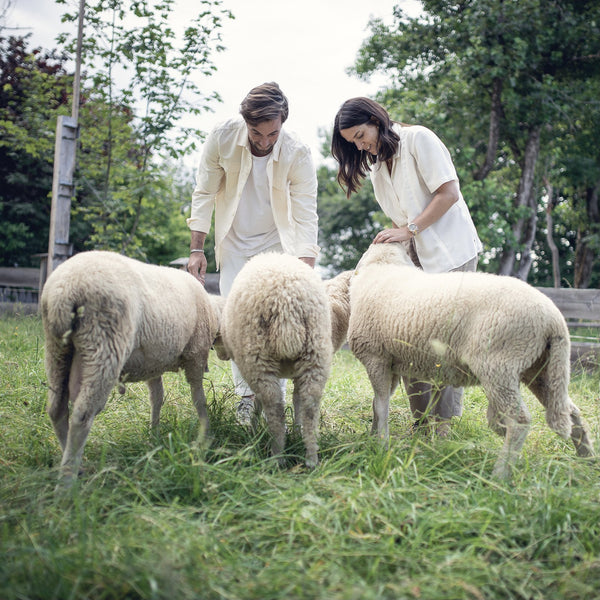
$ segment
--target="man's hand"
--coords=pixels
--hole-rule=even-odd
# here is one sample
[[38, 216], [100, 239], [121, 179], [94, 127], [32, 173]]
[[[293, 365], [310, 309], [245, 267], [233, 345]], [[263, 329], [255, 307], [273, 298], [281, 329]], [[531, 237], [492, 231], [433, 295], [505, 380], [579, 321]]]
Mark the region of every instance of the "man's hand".
[[205, 281], [205, 276], [207, 268], [207, 260], [203, 250], [207, 233], [204, 232], [196, 231], [191, 231], [190, 256], [187, 267], [188, 272], [190, 273], [195, 277], [204, 285]]
[[198, 279], [204, 286], [205, 283], [205, 277], [207, 266], [207, 260], [203, 252], [191, 252], [187, 267], [188, 272]]

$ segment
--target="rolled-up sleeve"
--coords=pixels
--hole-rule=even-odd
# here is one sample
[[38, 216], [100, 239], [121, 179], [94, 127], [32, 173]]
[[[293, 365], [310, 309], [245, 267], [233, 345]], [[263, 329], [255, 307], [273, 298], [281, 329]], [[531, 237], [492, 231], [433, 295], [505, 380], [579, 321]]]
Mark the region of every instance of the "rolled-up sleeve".
[[317, 191], [318, 190], [316, 172], [309, 150], [305, 149], [289, 172], [291, 209], [295, 230], [295, 236], [296, 256], [301, 257], [317, 257], [320, 249], [317, 244], [318, 236]]
[[218, 136], [214, 130], [208, 137], [203, 149], [197, 171], [196, 184], [192, 195], [191, 216], [186, 221], [190, 230], [206, 232], [210, 230], [212, 215], [214, 209], [216, 196], [223, 184], [225, 173], [219, 161], [219, 143]]

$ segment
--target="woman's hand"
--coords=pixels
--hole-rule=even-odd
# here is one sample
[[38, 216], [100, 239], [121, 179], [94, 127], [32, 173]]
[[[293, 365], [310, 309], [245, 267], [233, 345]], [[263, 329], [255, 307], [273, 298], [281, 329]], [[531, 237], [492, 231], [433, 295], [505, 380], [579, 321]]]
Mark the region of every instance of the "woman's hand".
[[403, 242], [410, 240], [413, 236], [406, 226], [404, 227], [388, 229], [381, 231], [377, 234], [373, 241], [374, 244], [380, 243]]
[[[412, 221], [418, 227], [418, 231], [421, 232], [428, 227], [439, 220], [450, 208], [458, 199], [460, 195], [459, 186], [457, 180], [452, 180], [441, 185], [434, 193], [431, 201], [420, 215], [416, 216]], [[394, 228], [384, 230], [378, 233], [372, 243], [406, 242], [415, 236], [409, 231], [408, 226], [398, 227], [393, 222]]]

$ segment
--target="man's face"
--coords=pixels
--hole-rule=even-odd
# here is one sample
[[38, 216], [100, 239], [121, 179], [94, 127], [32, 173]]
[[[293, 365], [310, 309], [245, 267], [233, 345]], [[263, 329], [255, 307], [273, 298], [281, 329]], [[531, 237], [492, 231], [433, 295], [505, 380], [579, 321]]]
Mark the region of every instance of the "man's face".
[[252, 154], [260, 157], [268, 155], [272, 150], [279, 136], [282, 126], [281, 116], [276, 119], [262, 122], [256, 125], [247, 124], [248, 130], [248, 136]]

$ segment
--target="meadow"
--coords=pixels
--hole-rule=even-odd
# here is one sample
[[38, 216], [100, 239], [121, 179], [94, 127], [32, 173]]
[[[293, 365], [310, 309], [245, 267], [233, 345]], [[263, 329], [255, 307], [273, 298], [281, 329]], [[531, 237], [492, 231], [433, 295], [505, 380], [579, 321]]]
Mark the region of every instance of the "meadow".
[[[545, 426], [542, 408], [527, 391], [524, 396], [533, 416], [532, 428], [510, 483], [501, 483], [489, 477], [502, 441], [486, 427], [486, 399], [478, 386], [466, 391], [464, 413], [446, 440], [411, 434], [408, 404], [401, 388], [394, 395], [390, 419], [391, 443], [385, 448], [370, 436], [372, 391], [363, 368], [346, 349], [337, 353], [322, 405], [319, 467], [309, 472], [303, 465], [304, 450], [299, 434], [291, 431], [286, 449], [287, 468], [278, 468], [269, 456], [269, 436], [264, 425], [253, 435], [234, 422], [235, 404], [229, 366], [212, 355], [205, 383], [212, 429], [211, 445], [197, 444], [198, 423], [182, 373], [165, 376], [166, 397], [159, 434], [149, 432], [150, 409], [145, 384], [128, 384], [124, 396], [114, 390], [104, 411], [96, 418], [85, 449], [83, 475], [70, 492], [55, 494], [60, 448], [45, 411], [46, 391], [42, 326], [38, 316], [0, 316], [0, 596], [3, 600], [48, 599], [170, 599], [301, 599], [362, 600], [378, 599], [567, 600], [600, 598], [600, 465], [596, 459], [578, 459], [570, 442], [561, 439]], [[596, 449], [600, 448], [600, 371], [573, 373], [570, 392], [589, 424]]]

